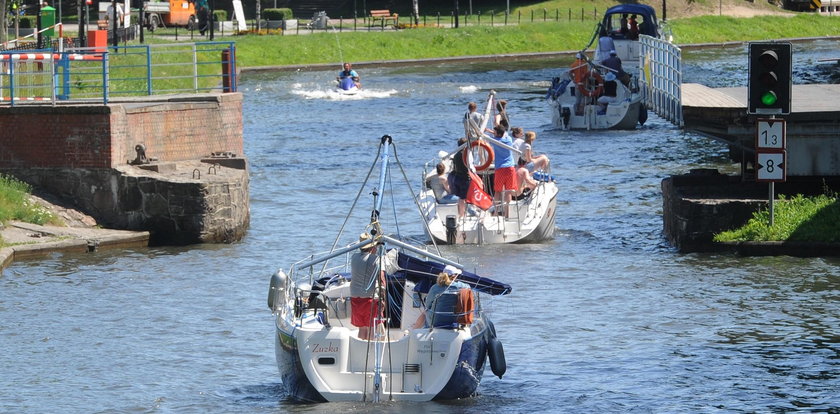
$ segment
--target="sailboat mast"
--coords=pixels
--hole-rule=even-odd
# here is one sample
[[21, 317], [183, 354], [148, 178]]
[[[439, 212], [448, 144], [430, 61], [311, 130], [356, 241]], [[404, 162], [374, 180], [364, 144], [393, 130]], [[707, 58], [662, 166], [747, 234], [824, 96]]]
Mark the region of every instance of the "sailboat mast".
[[389, 151], [392, 138], [388, 135], [383, 135], [381, 139], [380, 145], [384, 146], [384, 147], [380, 154], [380, 171], [378, 187], [374, 191], [374, 209], [371, 215], [371, 222], [375, 222], [378, 221], [381, 209], [382, 201], [384, 197], [384, 192], [389, 164], [389, 157], [390, 159]]

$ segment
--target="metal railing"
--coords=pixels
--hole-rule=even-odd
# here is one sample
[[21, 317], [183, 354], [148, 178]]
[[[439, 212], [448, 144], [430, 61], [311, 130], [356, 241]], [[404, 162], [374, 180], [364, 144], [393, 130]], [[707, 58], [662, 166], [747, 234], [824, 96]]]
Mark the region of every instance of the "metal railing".
[[68, 48], [60, 52], [52, 49], [6, 52], [0, 52], [0, 104], [47, 103], [54, 105], [59, 101], [80, 102], [101, 102], [106, 105], [113, 97], [134, 97], [164, 94], [188, 93], [231, 92], [236, 91], [237, 80], [236, 75], [235, 48], [234, 42], [204, 42], [175, 44], [108, 47]]
[[639, 80], [645, 105], [662, 117], [680, 127], [684, 125], [681, 100], [682, 69], [681, 58], [681, 48], [665, 40], [643, 35], [640, 38], [640, 61], [641, 75]]

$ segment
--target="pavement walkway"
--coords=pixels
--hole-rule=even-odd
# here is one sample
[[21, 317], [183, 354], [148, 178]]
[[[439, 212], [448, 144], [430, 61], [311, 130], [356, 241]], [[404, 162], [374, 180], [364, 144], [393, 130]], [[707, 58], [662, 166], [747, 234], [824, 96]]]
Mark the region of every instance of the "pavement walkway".
[[47, 208], [64, 222], [66, 226], [40, 225], [15, 221], [0, 224], [0, 272], [13, 261], [41, 257], [54, 252], [91, 252], [103, 249], [137, 247], [148, 246], [150, 233], [146, 231], [129, 231], [100, 228], [94, 219], [76, 210], [52, 203], [36, 196], [32, 196], [33, 200]]

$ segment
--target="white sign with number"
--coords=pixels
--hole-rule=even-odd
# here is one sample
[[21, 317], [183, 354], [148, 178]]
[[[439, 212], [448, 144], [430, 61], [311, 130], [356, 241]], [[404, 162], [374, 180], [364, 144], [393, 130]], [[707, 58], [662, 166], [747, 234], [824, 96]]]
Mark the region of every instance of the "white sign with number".
[[757, 119], [756, 130], [756, 144], [755, 146], [757, 150], [764, 149], [785, 149], [786, 124], [784, 119]]
[[757, 181], [767, 181], [780, 182], [785, 181], [786, 177], [785, 170], [785, 152], [760, 152], [756, 154], [756, 174]]

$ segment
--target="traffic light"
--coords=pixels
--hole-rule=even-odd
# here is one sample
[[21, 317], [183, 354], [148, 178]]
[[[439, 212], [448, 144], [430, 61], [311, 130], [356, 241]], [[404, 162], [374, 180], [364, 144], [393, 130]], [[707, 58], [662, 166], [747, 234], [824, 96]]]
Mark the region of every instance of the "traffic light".
[[748, 114], [789, 114], [791, 103], [792, 56], [790, 43], [749, 43]]

